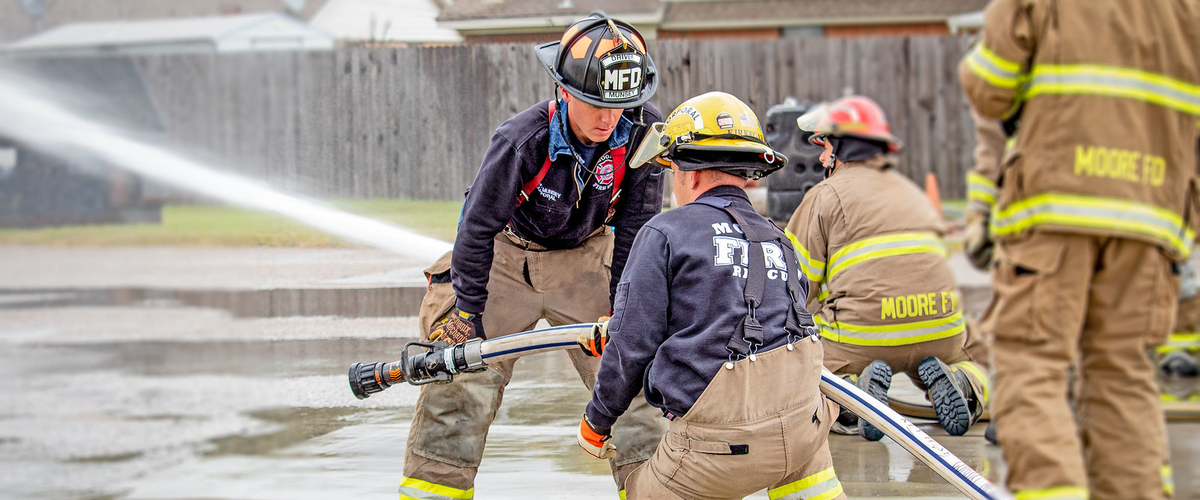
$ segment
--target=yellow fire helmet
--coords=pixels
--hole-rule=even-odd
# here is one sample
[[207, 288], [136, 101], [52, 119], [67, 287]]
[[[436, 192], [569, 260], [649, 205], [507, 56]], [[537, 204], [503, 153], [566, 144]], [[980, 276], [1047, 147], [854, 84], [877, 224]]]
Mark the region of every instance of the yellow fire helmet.
[[630, 167], [637, 168], [654, 160], [656, 166], [662, 167], [673, 162], [682, 170], [716, 170], [752, 179], [758, 179], [786, 165], [787, 158], [767, 143], [756, 115], [745, 103], [730, 94], [722, 92], [710, 92], [687, 100], [670, 113], [664, 122], [654, 123], [629, 162]]

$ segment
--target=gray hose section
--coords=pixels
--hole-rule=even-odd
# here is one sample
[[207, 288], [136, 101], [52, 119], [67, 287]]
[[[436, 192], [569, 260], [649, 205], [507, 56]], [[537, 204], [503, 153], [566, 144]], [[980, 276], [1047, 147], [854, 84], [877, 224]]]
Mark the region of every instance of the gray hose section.
[[480, 357], [484, 363], [488, 363], [510, 359], [514, 359], [531, 354], [582, 347], [577, 340], [581, 335], [591, 336], [597, 324], [593, 323], [582, 323], [529, 331], [487, 340], [479, 344]]
[[980, 475], [926, 434], [886, 405], [828, 370], [823, 368], [820, 386], [822, 392], [833, 401], [848, 409], [878, 428], [927, 465], [972, 500], [1012, 500], [1010, 496]]

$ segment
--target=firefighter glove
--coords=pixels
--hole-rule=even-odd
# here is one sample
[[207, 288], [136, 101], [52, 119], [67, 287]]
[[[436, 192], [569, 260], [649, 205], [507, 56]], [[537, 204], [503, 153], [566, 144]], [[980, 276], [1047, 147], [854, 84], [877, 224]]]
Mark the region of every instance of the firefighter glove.
[[964, 242], [964, 252], [974, 267], [985, 271], [990, 269], [993, 260], [994, 250], [994, 243], [988, 229], [988, 213], [976, 211], [969, 211], [966, 215], [966, 228]]
[[607, 341], [607, 332], [610, 316], [601, 316], [598, 320], [596, 326], [592, 331], [592, 335], [582, 335], [577, 339], [580, 344], [588, 354], [594, 357], [600, 357], [602, 354]]
[[578, 443], [585, 451], [594, 457], [600, 459], [608, 459], [614, 457], [616, 453], [616, 447], [610, 442], [611, 438], [610, 431], [606, 429], [603, 433], [594, 429], [587, 419], [585, 415], [581, 421], [579, 432], [577, 437]]
[[486, 339], [482, 321], [481, 313], [469, 313], [455, 308], [447, 318], [441, 320], [429, 336], [431, 341], [443, 341], [453, 345], [461, 344], [474, 338]]

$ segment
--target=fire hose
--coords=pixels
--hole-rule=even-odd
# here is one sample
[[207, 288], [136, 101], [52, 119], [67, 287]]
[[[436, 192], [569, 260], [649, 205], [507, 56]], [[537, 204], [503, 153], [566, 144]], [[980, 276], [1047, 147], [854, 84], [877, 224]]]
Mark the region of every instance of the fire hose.
[[[393, 362], [355, 363], [349, 369], [350, 387], [357, 398], [364, 399], [393, 385], [403, 382], [420, 385], [437, 382], [450, 382], [455, 374], [484, 370], [488, 363], [517, 358], [535, 353], [584, 347], [599, 326], [595, 323], [583, 323], [529, 331], [488, 340], [474, 339], [463, 344], [452, 346], [444, 342], [408, 342], [401, 352], [401, 359]], [[883, 403], [823, 368], [820, 384], [821, 391], [830, 399], [874, 425], [931, 468], [969, 498], [976, 500], [1007, 500], [1011, 497], [984, 478], [914, 425]]]

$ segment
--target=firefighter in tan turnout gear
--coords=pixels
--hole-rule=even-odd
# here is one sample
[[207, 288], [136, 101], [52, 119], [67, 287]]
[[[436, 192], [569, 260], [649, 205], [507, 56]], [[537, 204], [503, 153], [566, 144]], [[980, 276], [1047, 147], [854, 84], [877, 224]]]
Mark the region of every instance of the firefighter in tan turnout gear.
[[595, 389], [580, 426], [579, 444], [597, 458], [609, 455], [608, 431], [644, 388], [644, 395], [671, 423], [654, 456], [628, 478], [627, 498], [642, 500], [697, 499], [739, 499], [767, 487], [770, 499], [804, 500], [845, 499], [827, 444], [829, 429], [838, 407], [819, 392], [822, 347], [804, 303], [808, 287], [798, 273], [795, 253], [783, 231], [755, 211], [743, 189], [746, 183], [783, 167], [787, 159], [767, 145], [754, 111], [727, 93], [712, 92], [687, 100], [652, 131], [631, 163], [649, 169], [670, 168], [673, 172], [673, 192], [680, 207], [657, 216], [645, 225], [634, 243], [626, 273], [619, 284], [614, 310], [604, 351]]
[[[542, 318], [554, 325], [594, 321], [611, 310], [611, 300], [634, 238], [641, 226], [662, 209], [663, 178], [661, 170], [626, 168], [627, 160], [646, 134], [647, 124], [661, 120], [658, 110], [648, 103], [658, 86], [657, 74], [640, 35], [633, 27], [598, 13], [570, 26], [560, 41], [536, 47], [537, 55], [560, 89], [560, 99], [539, 103], [509, 119], [497, 129], [477, 175], [466, 196], [454, 248], [426, 271], [430, 285], [419, 314], [423, 337], [456, 344], [475, 338], [494, 338], [530, 329]], [[399, 499], [473, 499], [474, 483], [489, 427], [499, 410], [504, 388], [512, 376], [513, 361], [491, 364], [479, 373], [458, 374], [450, 384], [423, 386], [409, 433]], [[612, 428], [619, 451], [610, 462], [619, 490], [628, 473], [651, 456], [666, 427], [655, 411], [642, 401]], [[600, 360], [576, 350], [568, 353], [584, 384], [591, 389]]]
[[[893, 370], [905, 372], [919, 388], [926, 390], [942, 426], [952, 435], [963, 435], [980, 416], [987, 403], [989, 386], [986, 346], [967, 324], [946, 248], [941, 239], [945, 230], [941, 218], [916, 184], [894, 170], [888, 155], [899, 151], [899, 141], [892, 135], [884, 114], [874, 100], [854, 95], [818, 107], [796, 120], [802, 131], [814, 132], [809, 141], [826, 148], [821, 157], [828, 177], [808, 192], [786, 227], [798, 251], [801, 268], [815, 289], [808, 299], [809, 310], [813, 311], [825, 346], [824, 366], [834, 373], [856, 379], [859, 387], [885, 402]], [[857, 433], [870, 440], [880, 440], [883, 432], [862, 421]], [[851, 430], [858, 418], [845, 412], [838, 421]]]
[[[997, 261], [992, 273], [996, 299], [982, 325], [994, 335], [995, 391], [992, 412], [1008, 469], [1007, 484], [1019, 499], [1162, 499], [1172, 484], [1166, 464], [1165, 429], [1151, 362], [1144, 348], [1164, 342], [1175, 316], [1180, 283], [1173, 264], [1188, 258], [1192, 238], [1187, 211], [1196, 209], [1196, 144], [1200, 114], [1200, 3], [1192, 0], [996, 0], [987, 7], [982, 38], [960, 65], [959, 76], [973, 106], [983, 117], [1018, 121], [1013, 151], [1006, 157], [989, 231], [997, 240]], [[1079, 358], [1080, 391], [1074, 415], [1067, 399], [1067, 368]]]

